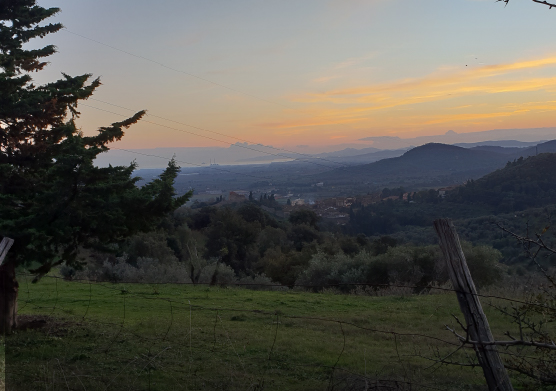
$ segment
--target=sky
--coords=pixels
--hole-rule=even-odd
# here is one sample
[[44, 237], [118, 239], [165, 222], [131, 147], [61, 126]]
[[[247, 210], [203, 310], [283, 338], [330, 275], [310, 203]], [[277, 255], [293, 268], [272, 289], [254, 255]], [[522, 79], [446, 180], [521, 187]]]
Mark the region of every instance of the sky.
[[46, 70], [32, 76], [38, 84], [59, 79], [61, 71], [72, 75], [90, 73], [104, 83], [93, 96], [79, 107], [82, 114], [78, 124], [85, 134], [93, 134], [96, 129], [146, 109], [149, 116], [128, 130], [116, 147], [133, 148], [228, 146], [239, 141], [302, 150], [308, 146], [327, 148], [333, 145], [370, 147], [373, 142], [360, 139], [379, 136], [413, 137], [446, 133], [449, 129], [461, 133], [498, 129], [556, 127], [556, 10], [528, 0], [510, 0], [508, 5], [490, 0], [160, 0], [38, 0], [42, 7], [59, 7], [62, 11], [48, 21], [63, 23], [66, 29], [30, 44], [36, 46], [53, 43], [59, 48]]

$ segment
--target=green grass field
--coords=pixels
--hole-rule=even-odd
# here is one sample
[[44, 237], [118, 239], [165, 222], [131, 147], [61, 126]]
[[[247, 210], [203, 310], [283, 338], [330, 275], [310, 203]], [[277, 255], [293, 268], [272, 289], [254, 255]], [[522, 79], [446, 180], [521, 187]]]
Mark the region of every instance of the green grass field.
[[[254, 291], [245, 289], [182, 285], [116, 284], [93, 284], [46, 278], [34, 285], [23, 276], [20, 280], [20, 322], [24, 328], [6, 338], [6, 390], [333, 390], [371, 389], [379, 385], [392, 388], [413, 389], [485, 389], [481, 369], [439, 366], [426, 359], [439, 354], [448, 354], [454, 347], [436, 339], [419, 336], [425, 335], [456, 343], [444, 325], [456, 323], [450, 315], [459, 313], [455, 294], [388, 296], [379, 297], [322, 293]], [[495, 335], [500, 335], [510, 327], [495, 310], [484, 305]]]

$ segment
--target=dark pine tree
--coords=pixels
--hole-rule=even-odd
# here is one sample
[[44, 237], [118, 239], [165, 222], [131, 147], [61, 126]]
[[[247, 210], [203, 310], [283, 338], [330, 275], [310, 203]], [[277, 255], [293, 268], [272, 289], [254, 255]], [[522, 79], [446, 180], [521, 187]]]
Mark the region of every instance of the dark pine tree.
[[36, 275], [36, 280], [50, 271], [52, 267], [63, 264], [78, 266], [80, 250], [88, 248], [108, 251], [116, 243], [137, 232], [153, 229], [169, 213], [186, 202], [191, 193], [176, 197], [173, 185], [179, 169], [173, 160], [158, 178], [140, 188], [136, 186], [137, 178], [131, 177], [136, 165], [99, 168], [93, 164], [97, 155], [108, 150], [107, 144], [122, 139], [125, 129], [137, 122], [146, 113], [142, 110], [130, 118], [99, 129], [95, 136], [84, 136], [74, 124], [79, 115], [78, 102], [89, 97], [100, 84], [99, 79], [91, 80], [90, 73], [74, 77], [64, 74], [62, 79], [39, 87], [32, 83], [31, 73], [42, 70], [48, 63], [43, 60], [57, 51], [51, 44], [40, 49], [27, 50], [23, 46], [34, 38], [41, 38], [62, 28], [61, 24], [46, 24], [42, 22], [60, 11], [56, 8], [46, 9], [37, 5], [35, 0], [1, 0], [0, 5], [0, 236], [6, 236], [16, 240], [0, 269], [0, 332], [9, 333], [16, 325], [17, 291], [16, 268], [25, 268]]

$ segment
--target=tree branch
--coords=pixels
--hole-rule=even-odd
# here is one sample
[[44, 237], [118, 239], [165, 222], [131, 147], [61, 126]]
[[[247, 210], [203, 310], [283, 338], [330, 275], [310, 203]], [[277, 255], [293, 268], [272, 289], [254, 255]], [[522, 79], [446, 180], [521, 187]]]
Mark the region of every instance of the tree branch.
[[[550, 10], [553, 6], [554, 7], [556, 8], [556, 4], [550, 3], [544, 0], [531, 0], [534, 2], [548, 6]], [[506, 6], [509, 2], [509, 0], [495, 0], [498, 2], [502, 1], [502, 2], [506, 3]]]
[[536, 246], [554, 254], [556, 254], [556, 249], [554, 249], [545, 244], [545, 243], [541, 238], [541, 234], [537, 234], [537, 240], [532, 239], [527, 236], [521, 236], [511, 231], [505, 227], [499, 222], [496, 222], [495, 225], [500, 229], [510, 235], [523, 244], [527, 244]]
[[531, 0], [534, 2], [542, 4], [549, 6], [549, 9], [553, 8], [551, 7], [556, 7], [556, 4], [548, 3], [547, 1], [535, 0]]
[[544, 348], [552, 350], [556, 350], [556, 345], [554, 342], [550, 343], [543, 343], [531, 341], [520, 340], [502, 341], [480, 342], [470, 340], [465, 343], [474, 345], [487, 346], [491, 345], [500, 346], [528, 346], [533, 347]]

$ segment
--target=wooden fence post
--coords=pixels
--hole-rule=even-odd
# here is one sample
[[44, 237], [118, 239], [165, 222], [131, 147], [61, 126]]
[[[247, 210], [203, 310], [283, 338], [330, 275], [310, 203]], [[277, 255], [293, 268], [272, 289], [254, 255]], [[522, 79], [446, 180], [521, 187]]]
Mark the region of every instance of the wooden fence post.
[[15, 268], [13, 263], [4, 263], [7, 254], [14, 242], [14, 240], [5, 236], [0, 243], [0, 334], [7, 334], [11, 333], [13, 327], [17, 327], [17, 302], [18, 284], [15, 277]]
[[1, 266], [9, 250], [15, 241], [12, 238], [4, 237], [0, 243], [0, 266]]
[[514, 389], [499, 354], [494, 345], [484, 345], [480, 343], [493, 343], [494, 339], [487, 320], [477, 295], [477, 291], [471, 276], [455, 227], [450, 219], [439, 219], [434, 221], [434, 227], [439, 238], [440, 244], [446, 263], [449, 275], [456, 293], [461, 310], [464, 315], [468, 330], [468, 335], [471, 340], [477, 342], [473, 344], [479, 363], [483, 370], [486, 381], [490, 391], [509, 391]]

